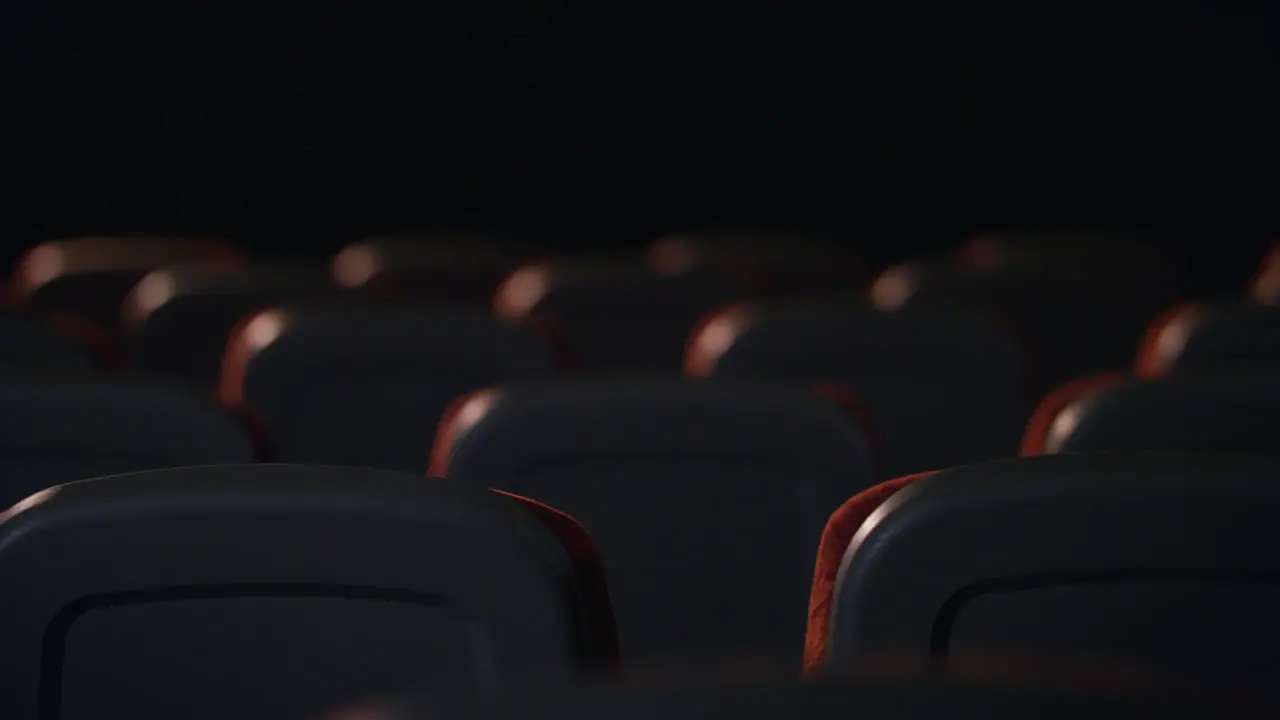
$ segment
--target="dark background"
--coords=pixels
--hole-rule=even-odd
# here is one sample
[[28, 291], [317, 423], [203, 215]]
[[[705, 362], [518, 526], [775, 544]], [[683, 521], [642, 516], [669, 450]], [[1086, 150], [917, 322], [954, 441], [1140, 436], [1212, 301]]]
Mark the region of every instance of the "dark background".
[[130, 230], [221, 233], [240, 239], [261, 254], [321, 256], [362, 234], [428, 227], [513, 231], [570, 251], [636, 246], [659, 233], [706, 223], [812, 224], [841, 232], [881, 262], [948, 246], [972, 232], [1018, 226], [1116, 224], [1173, 232], [1212, 285], [1239, 284], [1279, 225], [1276, 12], [1266, 4], [1163, 3], [1131, 8], [1028, 4], [1020, 11], [957, 3], [810, 3], [328, 2], [299, 0], [168, 3], [91, 0], [9, 1], [6, 44], [12, 58], [7, 164], [14, 176], [4, 223], [5, 260], [39, 239], [68, 234]]

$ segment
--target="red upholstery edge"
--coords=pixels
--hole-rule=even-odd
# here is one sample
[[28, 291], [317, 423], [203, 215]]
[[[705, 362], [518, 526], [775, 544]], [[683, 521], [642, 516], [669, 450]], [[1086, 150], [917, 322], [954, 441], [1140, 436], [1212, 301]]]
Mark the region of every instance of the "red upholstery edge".
[[240, 319], [229, 334], [218, 385], [218, 401], [237, 417], [249, 434], [254, 445], [256, 455], [260, 462], [270, 462], [278, 458], [271, 442], [269, 430], [259, 414], [250, 406], [244, 394], [244, 387], [248, 370], [256, 351], [245, 333], [246, 328], [259, 314], [253, 313]]
[[1166, 358], [1162, 358], [1158, 353], [1160, 341], [1164, 334], [1177, 322], [1190, 319], [1195, 314], [1203, 310], [1203, 306], [1199, 301], [1189, 300], [1174, 305], [1156, 316], [1143, 335], [1135, 361], [1134, 374], [1140, 378], [1158, 378], [1167, 374]]
[[810, 596], [803, 666], [806, 673], [815, 673], [822, 669], [825, 658], [830, 626], [830, 614], [837, 576], [845, 554], [852, 539], [870, 515], [890, 497], [914, 481], [932, 474], [937, 471], [927, 471], [884, 482], [862, 491], [847, 501], [830, 516], [822, 534], [818, 550]]
[[706, 378], [713, 374], [724, 348], [714, 348], [706, 346], [704, 334], [713, 323], [722, 322], [729, 324], [734, 341], [755, 319], [758, 306], [753, 301], [739, 301], [718, 307], [703, 315], [694, 325], [687, 337], [683, 362], [683, 374], [689, 377]]
[[1050, 429], [1060, 413], [1078, 399], [1103, 389], [1124, 384], [1130, 379], [1126, 373], [1113, 371], [1088, 376], [1071, 381], [1057, 388], [1044, 397], [1036, 407], [1024, 432], [1019, 454], [1023, 457], [1043, 454]]
[[566, 513], [524, 497], [497, 490], [490, 491], [515, 500], [556, 536], [566, 551], [573, 565], [582, 595], [579, 599], [585, 615], [579, 619], [585, 624], [586, 644], [579, 649], [584, 653], [583, 661], [590, 669], [610, 671], [620, 668], [619, 640], [607, 580], [604, 560], [592, 535], [581, 523]]

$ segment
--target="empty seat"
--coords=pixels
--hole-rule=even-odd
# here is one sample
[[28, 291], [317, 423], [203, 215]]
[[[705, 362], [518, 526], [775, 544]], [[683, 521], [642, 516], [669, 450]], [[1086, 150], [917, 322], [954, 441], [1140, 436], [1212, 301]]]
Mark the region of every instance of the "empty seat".
[[288, 465], [245, 465], [178, 469], [116, 476], [65, 485], [29, 498], [0, 517], [0, 586], [23, 590], [0, 593], [0, 715], [11, 720], [117, 718], [308, 718], [327, 708], [409, 685], [493, 692], [527, 674], [552, 682], [569, 680], [586, 668], [613, 662], [616, 647], [597, 555], [587, 535], [569, 517], [523, 500], [437, 479], [388, 471]]
[[1019, 231], [986, 234], [970, 239], [957, 248], [956, 256], [961, 263], [974, 267], [994, 267], [1029, 262], [1061, 261], [1076, 262], [1085, 261], [1099, 267], [1122, 270], [1149, 278], [1163, 276], [1166, 283], [1181, 284], [1185, 270], [1180, 257], [1156, 236], [1142, 233], [1103, 229], [1099, 230], [1075, 230]]
[[93, 369], [92, 357], [84, 350], [47, 323], [27, 314], [10, 311], [0, 310], [0, 371], [27, 370], [58, 371], [89, 371]]
[[1274, 305], [1280, 303], [1280, 246], [1273, 246], [1271, 250], [1265, 254], [1246, 289], [1248, 296], [1255, 301], [1263, 304]]
[[573, 514], [595, 535], [605, 556], [621, 629], [623, 652], [630, 662], [747, 651], [798, 651], [805, 573], [823, 518], [852, 491], [873, 483], [871, 454], [864, 433], [839, 405], [803, 389], [657, 379], [578, 381], [478, 393], [459, 403], [441, 427], [431, 472], [478, 486], [504, 489], [538, 499]]
[[791, 298], [856, 293], [866, 278], [866, 270], [848, 250], [832, 240], [801, 232], [750, 230], [722, 230], [671, 235], [658, 240], [649, 248], [648, 259], [655, 268], [668, 273], [684, 272], [696, 268], [707, 268], [726, 273], [755, 298]]
[[105, 327], [114, 328], [119, 325], [121, 304], [135, 284], [150, 271], [169, 265], [193, 263], [226, 265], [237, 263], [242, 257], [237, 248], [223, 240], [148, 236], [114, 236], [77, 238], [43, 243], [30, 250], [16, 265], [12, 279], [12, 290], [16, 302], [35, 309], [61, 311], [89, 318]]
[[1150, 327], [1139, 351], [1136, 372], [1145, 377], [1160, 377], [1173, 374], [1262, 370], [1280, 370], [1280, 307], [1258, 305], [1234, 299], [1184, 303], [1173, 308], [1157, 319]]
[[432, 440], [444, 412], [457, 397], [494, 384], [548, 378], [555, 370], [549, 353], [530, 332], [502, 324], [486, 312], [419, 307], [377, 307], [358, 305], [341, 308], [285, 308], [263, 311], [237, 329], [228, 347], [220, 390], [225, 404], [250, 410], [270, 438], [271, 456], [280, 461], [380, 467], [424, 472], [429, 464]]
[[697, 270], [665, 276], [638, 264], [621, 261], [577, 261], [531, 264], [513, 273], [499, 288], [493, 307], [500, 317], [512, 322], [538, 321], [538, 328], [554, 332], [553, 341], [561, 346], [577, 371], [654, 371], [679, 372], [686, 337], [703, 314], [735, 298], [736, 292], [731, 282], [714, 272]]
[[1182, 289], [1175, 278], [1156, 268], [1149, 274], [1129, 265], [1095, 262], [1088, 256], [1061, 256], [999, 264], [988, 267], [969, 267], [938, 260], [905, 263], [888, 270], [877, 279], [872, 288], [873, 304], [882, 309], [899, 309], [924, 306], [980, 308], [1001, 313], [1014, 327], [1033, 354], [1041, 388], [1049, 388], [1083, 375], [1129, 367], [1147, 326], [1160, 312], [1178, 300]]
[[1129, 381], [1120, 375], [1106, 375], [1071, 383], [1046, 397], [1033, 415], [1023, 440], [1023, 455], [1107, 451], [1145, 451], [1264, 454], [1280, 454], [1280, 427], [1275, 420], [1280, 411], [1280, 373], [1244, 373], [1236, 374], [1177, 376], [1159, 380]]
[[323, 267], [265, 265], [244, 268], [225, 269], [189, 266], [167, 268], [151, 273], [141, 280], [127, 299], [123, 310], [126, 330], [126, 367], [132, 371], [205, 388], [216, 387], [224, 353], [231, 332], [239, 321], [257, 310], [287, 302], [332, 300], [340, 296]]
[[8, 373], [0, 376], [0, 415], [5, 421], [0, 437], [0, 507], [6, 507], [31, 493], [59, 483], [117, 473], [177, 466], [253, 461], [255, 452], [249, 436], [229, 412], [212, 402], [173, 388], [132, 381], [91, 377], [58, 377]]
[[899, 481], [854, 498], [831, 517], [815, 571], [807, 662], [812, 667], [838, 667], [892, 652], [895, 656], [940, 661], [969, 652], [1026, 651], [1145, 666], [1201, 682], [1271, 690], [1280, 671], [1280, 619], [1274, 610], [1280, 603], [1280, 466], [1274, 459], [1119, 454], [1038, 457], [969, 466]]
[[1030, 409], [1026, 373], [1021, 350], [996, 322], [975, 314], [942, 310], [879, 311], [850, 303], [811, 305], [735, 305], [709, 317], [690, 339], [685, 372], [696, 377], [784, 380], [834, 381], [851, 389], [872, 414], [884, 443], [881, 471], [888, 476], [1014, 455]]
[[340, 286], [364, 291], [374, 296], [443, 304], [489, 308], [497, 288], [509, 274], [532, 258], [528, 249], [499, 242], [491, 238], [450, 235], [424, 235], [420, 236], [392, 236], [365, 239], [349, 246], [336, 255], [333, 262], [333, 276]]

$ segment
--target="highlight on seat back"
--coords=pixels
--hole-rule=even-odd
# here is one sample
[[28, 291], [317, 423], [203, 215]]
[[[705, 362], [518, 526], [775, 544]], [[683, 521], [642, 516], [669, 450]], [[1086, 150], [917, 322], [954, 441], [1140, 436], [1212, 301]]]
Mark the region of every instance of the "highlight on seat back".
[[341, 295], [323, 267], [280, 265], [261, 265], [243, 268], [171, 267], [150, 273], [138, 283], [126, 301], [123, 311], [126, 331], [127, 368], [132, 371], [205, 388], [216, 387], [226, 344], [238, 321], [257, 310], [287, 302], [336, 300]]
[[249, 436], [230, 413], [214, 403], [177, 389], [135, 381], [84, 376], [60, 377], [7, 373], [0, 375], [0, 416], [5, 419], [4, 433], [0, 433], [0, 507], [5, 507], [32, 493], [55, 484], [116, 473], [179, 466], [253, 461], [255, 456]]
[[[0, 715], [13, 720], [102, 717], [178, 717], [199, 720], [232, 717], [314, 717], [321, 710], [401, 687], [429, 687], [492, 692], [528, 674], [547, 682], [567, 681], [595, 664], [613, 662], [612, 621], [594, 602], [606, 597], [586, 533], [562, 515], [517, 498], [442, 480], [388, 471], [290, 465], [234, 465], [176, 469], [108, 477], [64, 485], [32, 497], [0, 516], [0, 583], [24, 590], [0, 596], [0, 661], [7, 691], [0, 696]], [[557, 515], [554, 527], [540, 520], [542, 512]]]
[[78, 371], [89, 372], [94, 369], [92, 358], [86, 351], [61, 334], [49, 323], [29, 314], [10, 310], [0, 310], [0, 373], [18, 370], [54, 371]]
[[1154, 317], [1178, 300], [1182, 291], [1181, 278], [1154, 271], [1148, 274], [1127, 265], [1095, 262], [1089, 256], [1069, 256], [985, 266], [961, 266], [949, 260], [928, 260], [905, 263], [887, 270], [873, 283], [871, 295], [875, 307], [890, 310], [927, 306], [992, 310], [1009, 320], [1031, 348], [1039, 378], [1045, 389], [1081, 376], [1129, 367], [1144, 331]]
[[150, 271], [175, 264], [235, 265], [243, 259], [242, 253], [231, 243], [216, 239], [155, 236], [101, 236], [59, 240], [42, 243], [29, 251], [16, 265], [12, 278], [12, 290], [16, 301], [21, 305], [42, 310], [52, 310], [83, 316], [109, 328], [119, 327], [121, 303], [136, 283]]
[[1274, 707], [1261, 698], [1235, 696], [1225, 692], [1191, 688], [1156, 678], [1117, 673], [1114, 666], [1044, 662], [1027, 669], [1026, 658], [1010, 658], [1005, 662], [981, 662], [957, 672], [930, 672], [920, 666], [882, 668], [870, 663], [853, 673], [806, 679], [781, 674], [744, 677], [727, 673], [702, 675], [664, 682], [635, 682], [586, 685], [570, 689], [522, 688], [498, 699], [447, 699], [422, 693], [392, 701], [364, 703], [324, 716], [322, 720], [558, 720], [569, 718], [576, 720], [703, 720], [714, 717], [769, 720], [793, 718], [857, 718], [861, 720], [1020, 720], [1024, 718], [1071, 720], [1081, 717], [1132, 720], [1139, 718], [1264, 718]]
[[888, 476], [1014, 455], [1029, 408], [1025, 363], [1018, 345], [998, 324], [978, 314], [959, 311], [924, 309], [889, 312], [851, 303], [768, 305], [734, 305], [708, 316], [690, 339], [686, 356], [686, 375], [751, 380], [822, 380], [838, 382], [852, 389], [872, 414], [886, 441], [884, 472]]
[[1256, 302], [1269, 305], [1280, 303], [1280, 245], [1274, 245], [1264, 256], [1246, 289], [1246, 295]]
[[1127, 382], [1114, 378], [1083, 386], [1071, 398], [1050, 396], [1036, 413], [1024, 441], [1023, 454], [1129, 451], [1231, 453], [1274, 455], [1280, 452], [1280, 429], [1273, 420], [1280, 411], [1280, 372], [1220, 375], [1196, 375], [1155, 380]]
[[1025, 652], [1135, 665], [1202, 683], [1271, 691], [1278, 672], [1280, 577], [1280, 464], [1269, 458], [1113, 454], [1048, 456], [994, 462], [941, 471], [915, 480], [887, 498], [855, 531], [851, 526], [831, 599], [827, 638], [808, 663], [837, 668], [888, 654], [943, 663], [968, 653]]
[[1136, 364], [1136, 373], [1145, 378], [1190, 373], [1280, 370], [1280, 307], [1262, 306], [1233, 299], [1183, 303], [1174, 307], [1155, 320], [1148, 330], [1140, 349]]
[[628, 663], [746, 652], [795, 652], [799, 649], [807, 567], [824, 519], [843, 499], [874, 481], [867, 437], [839, 405], [803, 388], [756, 386], [663, 379], [584, 380], [479, 393], [459, 403], [441, 426], [431, 472], [473, 485], [508, 490], [545, 502], [578, 518], [594, 534], [605, 556]]
[[723, 229], [675, 234], [657, 239], [648, 250], [648, 262], [662, 273], [680, 273], [695, 269], [710, 269], [729, 275], [754, 298], [795, 298], [856, 293], [866, 278], [866, 269], [853, 253], [831, 238], [804, 231], [753, 229]]
[[700, 269], [666, 276], [627, 260], [584, 260], [530, 264], [516, 271], [501, 285], [494, 300], [494, 312], [506, 321], [520, 323], [534, 318], [549, 321], [565, 336], [557, 339], [569, 345], [577, 369], [584, 371], [607, 371], [630, 370], [679, 372], [686, 336], [703, 314], [734, 299], [737, 293], [731, 281], [716, 273]]
[[332, 268], [334, 279], [340, 286], [363, 291], [373, 296], [433, 303], [488, 308], [499, 285], [513, 271], [533, 258], [530, 249], [488, 237], [448, 234], [379, 236], [364, 239], [345, 248], [334, 257]]
[[359, 304], [343, 307], [286, 307], [258, 312], [235, 331], [228, 346], [221, 383], [221, 398], [226, 405], [249, 410], [269, 437], [274, 460], [391, 468], [421, 473], [428, 467], [434, 433], [445, 411], [456, 397], [498, 383], [543, 379], [554, 375], [553, 359], [530, 332], [502, 324], [486, 312], [432, 307], [383, 307]]

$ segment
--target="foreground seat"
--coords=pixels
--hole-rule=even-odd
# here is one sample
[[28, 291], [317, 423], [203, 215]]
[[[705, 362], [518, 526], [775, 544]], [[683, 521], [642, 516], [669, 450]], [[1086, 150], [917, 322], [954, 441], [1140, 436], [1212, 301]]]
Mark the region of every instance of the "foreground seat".
[[134, 372], [203, 388], [216, 388], [224, 352], [232, 330], [241, 319], [260, 309], [288, 302], [336, 300], [341, 295], [323, 268], [286, 265], [263, 265], [244, 268], [226, 269], [189, 266], [168, 268], [156, 271], [143, 278], [127, 299], [123, 310], [126, 330], [126, 367]]
[[429, 465], [432, 441], [444, 412], [457, 397], [493, 384], [544, 379], [555, 373], [552, 357], [531, 333], [499, 323], [487, 313], [424, 307], [379, 307], [356, 305], [339, 308], [281, 308], [261, 312], [238, 328], [229, 344], [220, 384], [223, 403], [250, 412], [269, 438], [272, 458], [282, 461], [377, 467], [423, 472]]
[[0, 586], [23, 591], [0, 593], [0, 715], [11, 720], [125, 717], [207, 720], [231, 717], [313, 717], [324, 709], [396, 688], [421, 685], [491, 693], [528, 674], [547, 682], [566, 682], [588, 667], [612, 662], [615, 650], [602, 580], [590, 540], [570, 518], [520, 499], [437, 479], [384, 471], [281, 465], [188, 468], [110, 477], [65, 485], [34, 496], [0, 517]]
[[12, 279], [12, 292], [17, 303], [32, 309], [63, 312], [88, 318], [107, 328], [117, 328], [120, 321], [120, 307], [133, 286], [149, 272], [168, 265], [181, 264], [236, 265], [243, 259], [242, 253], [232, 244], [223, 240], [153, 236], [106, 236], [68, 239], [43, 243], [30, 250], [16, 265]]
[[882, 471], [886, 477], [1014, 455], [1029, 411], [1027, 372], [1020, 347], [996, 323], [976, 314], [925, 309], [895, 312], [879, 311], [847, 302], [804, 305], [734, 305], [708, 317], [690, 339], [686, 357], [686, 375], [746, 380], [800, 380], [836, 382], [851, 389], [871, 413], [884, 441]]
[[1280, 427], [1275, 420], [1280, 411], [1280, 373], [1250, 373], [1176, 376], [1159, 380], [1133, 381], [1116, 374], [1089, 377], [1062, 387], [1045, 398], [1034, 413], [1024, 436], [1021, 454], [1137, 451], [1280, 455]]
[[1280, 599], [1280, 463], [1270, 458], [1214, 458], [1190, 456], [1066, 455], [980, 464], [887, 483], [852, 499], [832, 516], [823, 539], [815, 572], [806, 663], [810, 668], [839, 667], [887, 654], [942, 662], [964, 652], [1027, 651], [1138, 664], [1198, 681], [1271, 691], [1280, 666], [1274, 647], [1280, 640], [1280, 620], [1274, 612]]
[[5, 424], [0, 436], [0, 506], [6, 507], [32, 493], [57, 484], [110, 474], [188, 465], [252, 462], [256, 453], [250, 437], [230, 412], [210, 401], [175, 388], [136, 381], [85, 376], [52, 377], [8, 373], [0, 376], [0, 414]]
[[1217, 372], [1235, 372], [1259, 370], [1280, 370], [1280, 307], [1259, 305], [1234, 299], [1182, 303], [1157, 318], [1149, 328], [1140, 349], [1136, 364], [1136, 374], [1145, 377], [1160, 377], [1179, 374]]
[[431, 472], [476, 486], [498, 488], [527, 495], [573, 514], [596, 536], [606, 560], [629, 663], [746, 652], [798, 652], [807, 567], [824, 518], [847, 495], [873, 483], [871, 450], [863, 430], [837, 404], [804, 389], [739, 386], [727, 383], [630, 379], [586, 380], [478, 393], [459, 403], [442, 424]]

